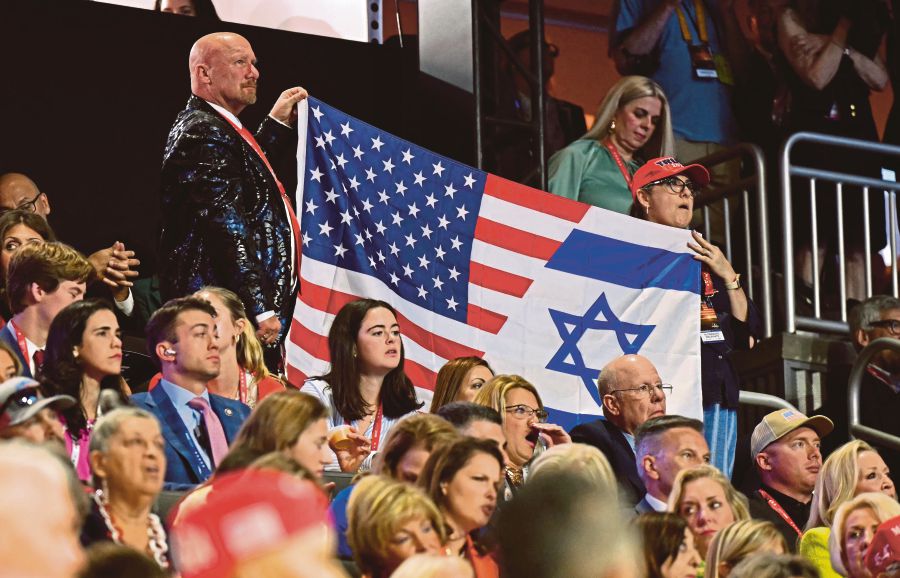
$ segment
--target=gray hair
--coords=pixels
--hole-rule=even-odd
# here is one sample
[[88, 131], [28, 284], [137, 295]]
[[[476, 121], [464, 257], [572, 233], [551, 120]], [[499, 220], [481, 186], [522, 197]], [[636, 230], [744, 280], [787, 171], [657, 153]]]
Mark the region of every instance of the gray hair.
[[89, 452], [95, 451], [106, 452], [108, 448], [110, 438], [119, 432], [122, 424], [125, 420], [132, 418], [136, 418], [156, 420], [156, 416], [145, 410], [135, 407], [119, 407], [105, 414], [98, 419], [93, 429], [89, 446]]
[[872, 329], [872, 323], [881, 319], [881, 312], [890, 309], [900, 309], [900, 300], [894, 297], [885, 295], [876, 295], [862, 302], [850, 310], [848, 317], [848, 321], [851, 337], [854, 337], [858, 330], [869, 331]]
[[702, 435], [704, 432], [704, 424], [699, 420], [677, 415], [665, 415], [649, 419], [636, 428], [634, 433], [635, 439], [635, 454], [639, 463], [643, 456], [651, 452], [648, 446], [654, 446], [654, 451], [657, 444], [654, 443], [663, 435], [670, 430], [678, 428], [688, 428], [696, 431]]

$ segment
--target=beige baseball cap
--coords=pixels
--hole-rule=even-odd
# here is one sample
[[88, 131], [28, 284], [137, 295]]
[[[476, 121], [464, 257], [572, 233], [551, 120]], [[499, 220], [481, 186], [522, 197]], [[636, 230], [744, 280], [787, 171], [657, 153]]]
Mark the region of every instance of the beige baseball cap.
[[808, 427], [816, 431], [821, 438], [830, 433], [834, 428], [834, 424], [828, 417], [819, 415], [808, 417], [797, 410], [787, 409], [780, 409], [767, 414], [755, 428], [751, 437], [751, 459], [753, 459], [769, 445], [786, 435], [801, 427]]

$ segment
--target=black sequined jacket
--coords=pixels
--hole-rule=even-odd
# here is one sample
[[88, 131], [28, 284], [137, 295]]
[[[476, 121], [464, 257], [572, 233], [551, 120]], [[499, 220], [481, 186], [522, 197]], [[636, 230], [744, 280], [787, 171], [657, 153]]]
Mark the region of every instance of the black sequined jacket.
[[[253, 149], [228, 122], [202, 99], [192, 95], [186, 107], [178, 116], [169, 134], [164, 155], [161, 179], [161, 202], [163, 225], [160, 244], [160, 289], [164, 300], [189, 294], [206, 285], [222, 286], [238, 293], [251, 319], [265, 311], [274, 311], [282, 321], [282, 337], [286, 333], [292, 309], [291, 227], [282, 198], [272, 174]], [[278, 146], [290, 141], [290, 129], [266, 116], [255, 136], [261, 148], [271, 157]]]

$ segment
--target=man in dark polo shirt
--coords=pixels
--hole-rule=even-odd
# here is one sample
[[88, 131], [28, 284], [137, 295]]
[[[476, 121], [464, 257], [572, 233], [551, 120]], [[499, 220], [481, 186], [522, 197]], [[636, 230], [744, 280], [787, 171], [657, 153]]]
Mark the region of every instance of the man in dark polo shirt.
[[762, 483], [760, 488], [750, 495], [750, 512], [752, 517], [773, 522], [783, 535], [793, 552], [809, 517], [812, 495], [822, 464], [820, 448], [821, 438], [831, 432], [834, 426], [831, 420], [823, 415], [809, 417], [795, 410], [782, 409], [770, 413], [756, 426], [751, 438], [751, 457], [755, 462]]

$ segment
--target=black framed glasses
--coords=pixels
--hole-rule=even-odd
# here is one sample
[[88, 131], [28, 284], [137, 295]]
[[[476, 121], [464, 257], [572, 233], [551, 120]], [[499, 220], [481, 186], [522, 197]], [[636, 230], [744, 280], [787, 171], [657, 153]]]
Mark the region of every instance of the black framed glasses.
[[536, 416], [537, 420], [542, 423], [546, 421], [548, 417], [548, 413], [544, 410], [540, 409], [532, 408], [524, 404], [516, 404], [518, 405], [505, 406], [505, 411], [512, 413], [516, 418], [523, 419], [527, 419]]
[[884, 320], [873, 321], [869, 323], [871, 326], [886, 329], [893, 335], [900, 335], [900, 320], [892, 319], [886, 319]]
[[687, 189], [690, 195], [695, 198], [700, 194], [698, 188], [690, 179], [682, 179], [677, 176], [673, 176], [650, 183], [647, 188], [659, 185], [667, 188], [670, 193], [678, 195], [682, 194]]
[[664, 397], [671, 394], [673, 390], [673, 385], [663, 383], [654, 385], [644, 384], [634, 388], [627, 388], [612, 390], [608, 393], [627, 392], [631, 391], [636, 392], [642, 396], [649, 396], [658, 391]]
[[13, 394], [0, 406], [0, 414], [6, 412], [11, 406], [15, 406], [19, 408], [25, 408], [33, 405], [39, 401], [40, 397], [38, 389], [35, 387], [29, 387]]
[[[25, 201], [16, 206], [14, 210], [20, 210], [34, 213], [38, 211], [36, 211], [36, 204], [44, 194], [43, 192], [39, 192], [33, 199]], [[0, 208], [0, 215], [1, 215], [14, 209]]]

